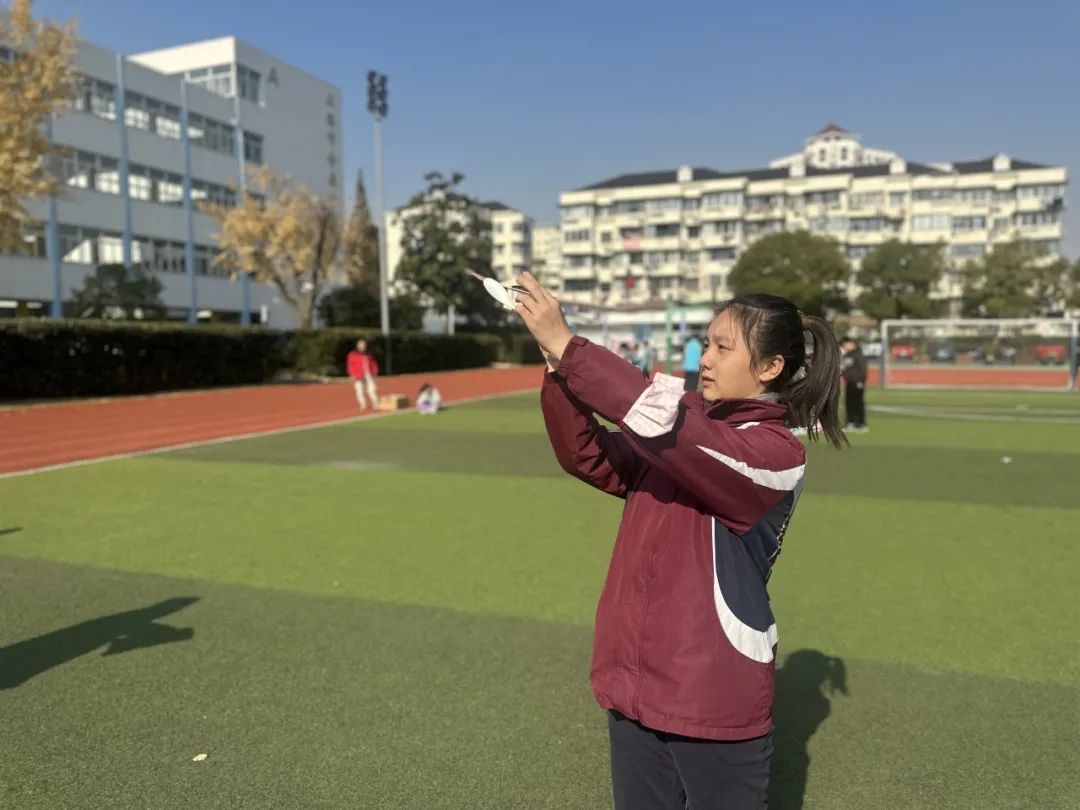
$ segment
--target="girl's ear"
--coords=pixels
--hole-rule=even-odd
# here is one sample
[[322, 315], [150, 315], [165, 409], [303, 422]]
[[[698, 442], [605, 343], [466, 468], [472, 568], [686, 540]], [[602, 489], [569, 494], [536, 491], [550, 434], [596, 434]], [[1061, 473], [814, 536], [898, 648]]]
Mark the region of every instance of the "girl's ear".
[[782, 373], [785, 364], [784, 357], [777, 355], [766, 360], [761, 366], [758, 371], [758, 380], [766, 385], [776, 379]]

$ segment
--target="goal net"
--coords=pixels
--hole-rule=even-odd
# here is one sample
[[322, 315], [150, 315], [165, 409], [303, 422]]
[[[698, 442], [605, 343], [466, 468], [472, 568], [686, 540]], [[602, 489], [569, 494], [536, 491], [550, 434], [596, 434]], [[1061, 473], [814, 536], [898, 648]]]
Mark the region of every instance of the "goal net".
[[1077, 342], [1080, 322], [1068, 319], [943, 319], [939, 320], [886, 320], [881, 324], [881, 341], [863, 346], [870, 367], [878, 366], [877, 382], [883, 387], [960, 388], [1074, 390], [1077, 384]]

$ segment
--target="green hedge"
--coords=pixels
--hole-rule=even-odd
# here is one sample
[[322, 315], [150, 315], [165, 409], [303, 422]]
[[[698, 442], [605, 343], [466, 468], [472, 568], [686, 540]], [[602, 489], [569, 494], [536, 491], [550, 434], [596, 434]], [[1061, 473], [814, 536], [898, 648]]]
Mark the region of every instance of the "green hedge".
[[[485, 367], [499, 359], [500, 342], [498, 338], [484, 334], [447, 336], [415, 332], [391, 333], [392, 367], [394, 374], [416, 373], [480, 367]], [[344, 375], [346, 356], [360, 338], [366, 339], [383, 372], [387, 369], [385, 337], [377, 330], [353, 328], [328, 328], [319, 330], [291, 332], [286, 361], [289, 368], [320, 375]]]
[[[277, 373], [289, 370], [327, 376], [345, 376], [345, 356], [360, 336], [367, 339], [382, 368], [386, 370], [386, 353], [382, 335], [373, 330], [340, 328], [301, 332], [280, 332], [256, 328], [131, 322], [14, 320], [0, 323], [0, 400], [142, 394], [162, 391], [269, 382]], [[508, 358], [502, 338], [484, 334], [448, 336], [409, 332], [392, 335], [394, 374], [480, 367]]]

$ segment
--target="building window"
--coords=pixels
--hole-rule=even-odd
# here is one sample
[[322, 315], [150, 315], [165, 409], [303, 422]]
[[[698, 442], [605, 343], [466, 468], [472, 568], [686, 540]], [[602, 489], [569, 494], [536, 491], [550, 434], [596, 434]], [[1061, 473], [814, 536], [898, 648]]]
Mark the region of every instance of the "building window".
[[114, 85], [99, 80], [86, 77], [83, 82], [83, 88], [80, 98], [76, 100], [76, 108], [81, 109], [106, 120], [116, 120], [116, 89]]
[[982, 204], [989, 203], [992, 195], [992, 189], [988, 188], [971, 188], [969, 189], [957, 189], [954, 193], [954, 199], [959, 202], [978, 204]]
[[845, 231], [846, 225], [846, 220], [841, 217], [816, 217], [810, 219], [808, 223], [810, 231], [826, 233]]
[[710, 262], [727, 262], [734, 261], [737, 257], [737, 249], [733, 247], [713, 249], [707, 250], [707, 257]]
[[567, 206], [561, 210], [561, 215], [563, 222], [583, 218], [591, 218], [593, 214], [593, 206], [588, 205]]
[[741, 207], [743, 200], [743, 196], [741, 192], [737, 191], [727, 192], [711, 193], [703, 195], [701, 199], [701, 208], [736, 207]]
[[645, 237], [650, 238], [678, 237], [680, 230], [680, 226], [676, 224], [666, 224], [664, 225], [650, 225], [645, 228]]
[[849, 260], [856, 261], [863, 259], [869, 254], [870, 248], [866, 246], [848, 246], [845, 251], [846, 255]]
[[700, 261], [700, 251], [687, 251], [682, 254], [682, 259], [685, 264], [692, 266], [697, 266]]
[[715, 234], [715, 235], [732, 236], [737, 235], [739, 228], [739, 220], [724, 220], [722, 221], [713, 221], [705, 224], [705, 231], [706, 235]]
[[189, 114], [189, 139], [192, 144], [207, 149], [229, 155], [235, 154], [235, 138], [233, 126], [212, 119], [208, 119], [196, 114]]
[[602, 243], [610, 243], [612, 239], [612, 233], [609, 231], [605, 231], [600, 234], [600, 239]]
[[1016, 194], [1018, 199], [1040, 199], [1049, 202], [1064, 197], [1065, 189], [1063, 185], [1044, 184], [1042, 185], [1021, 185], [1016, 188]]
[[892, 207], [898, 207], [903, 206], [906, 202], [907, 195], [906, 192], [889, 192], [889, 205]]
[[569, 243], [576, 242], [582, 242], [589, 241], [590, 237], [590, 229], [579, 229], [577, 230], [569, 230], [564, 233], [564, 241]]
[[849, 156], [849, 151], [848, 147], [844, 146], [840, 148], [840, 161], [847, 161]]
[[860, 193], [852, 193], [850, 196], [850, 206], [852, 209], [873, 208], [882, 206], [884, 202], [884, 192], [862, 192]]
[[259, 103], [261, 99], [261, 74], [242, 65], [237, 65], [237, 71], [240, 97], [254, 103]]
[[143, 130], [149, 130], [151, 125], [151, 117], [146, 104], [146, 100], [142, 95], [135, 93], [129, 92], [125, 94], [125, 122], [126, 126]]
[[825, 204], [832, 205], [841, 203], [841, 191], [821, 191], [819, 192], [809, 192], [804, 195], [805, 204]]
[[564, 282], [564, 290], [567, 292], [590, 292], [596, 289], [596, 283], [595, 279], [566, 279]]
[[513, 232], [518, 233], [523, 233], [525, 229], [525, 226], [523, 222], [515, 222], [512, 227]]
[[91, 264], [95, 263], [94, 242], [97, 233], [72, 226], [60, 225], [59, 232], [60, 252], [64, 263]]
[[679, 198], [665, 198], [646, 201], [646, 211], [649, 213], [658, 213], [672, 211], [679, 211], [681, 208], [682, 200]]
[[949, 230], [951, 223], [951, 217], [947, 214], [924, 214], [912, 216], [912, 228], [915, 230]]
[[885, 223], [884, 218], [874, 217], [871, 218], [853, 218], [850, 222], [851, 231], [856, 232], [869, 232], [883, 230]]
[[95, 156], [89, 153], [81, 152], [65, 153], [61, 158], [61, 177], [67, 186], [86, 189], [92, 187], [95, 162]]
[[189, 83], [201, 86], [210, 91], [220, 96], [229, 97], [233, 95], [233, 72], [231, 64], [224, 64], [206, 68], [201, 68], [188, 71], [185, 75]]
[[105, 235], [103, 234], [98, 237], [98, 255], [97, 262], [100, 264], [113, 264], [122, 263], [124, 259], [123, 254], [123, 241], [121, 237], [113, 235]]
[[654, 251], [645, 253], [645, 266], [651, 268], [656, 268], [667, 264], [676, 263], [680, 255], [678, 251]]
[[141, 200], [152, 200], [152, 183], [150, 178], [143, 167], [132, 165], [129, 170], [129, 191], [131, 198]]
[[168, 205], [180, 205], [183, 201], [183, 182], [181, 177], [163, 172], [152, 172], [151, 175], [155, 185], [154, 198], [157, 202]]
[[118, 164], [116, 160], [108, 158], [98, 158], [98, 167], [94, 174], [94, 189], [100, 192], [111, 194], [120, 194], [120, 188]]
[[1057, 220], [1057, 215], [1053, 213], [1044, 211], [1039, 212], [1021, 213], [1015, 215], [1015, 223], [1017, 227], [1024, 228], [1034, 228], [1056, 224]]
[[953, 232], [966, 232], [980, 230], [985, 230], [987, 226], [987, 218], [984, 216], [959, 216], [953, 217], [952, 224], [952, 228]]
[[262, 136], [250, 132], [244, 131], [244, 158], [246, 163], [253, 165], [261, 165], [263, 162], [263, 140]]
[[917, 189], [912, 192], [912, 197], [913, 201], [931, 201], [935, 202], [952, 200], [952, 189], [944, 188], [931, 188], [929, 189]]

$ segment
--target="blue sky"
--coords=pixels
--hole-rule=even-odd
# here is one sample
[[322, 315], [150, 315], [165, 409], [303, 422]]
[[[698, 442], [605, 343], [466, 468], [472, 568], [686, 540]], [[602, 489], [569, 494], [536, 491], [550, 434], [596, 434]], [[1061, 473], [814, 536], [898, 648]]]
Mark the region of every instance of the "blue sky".
[[[1072, 183], [1080, 177], [1080, 4], [1072, 0], [889, 3], [843, 0], [825, 3], [677, 0], [662, 3], [463, 0], [459, 2], [310, 0], [37, 0], [34, 8], [52, 18], [79, 18], [81, 35], [104, 47], [129, 53], [231, 34], [338, 85], [343, 90], [347, 179], [361, 168], [371, 183], [372, 128], [365, 108], [366, 70], [373, 67], [390, 75], [390, 116], [385, 125], [387, 202], [399, 205], [421, 187], [424, 171], [463, 171], [468, 192], [524, 209], [542, 223], [556, 221], [557, 193], [623, 172], [702, 165], [723, 169], [749, 168], [801, 148], [803, 139], [831, 120], [862, 134], [864, 144], [896, 150], [913, 161], [978, 159], [1000, 151], [1029, 160], [1067, 165]], [[1067, 217], [1066, 253], [1080, 256], [1080, 217]]]

